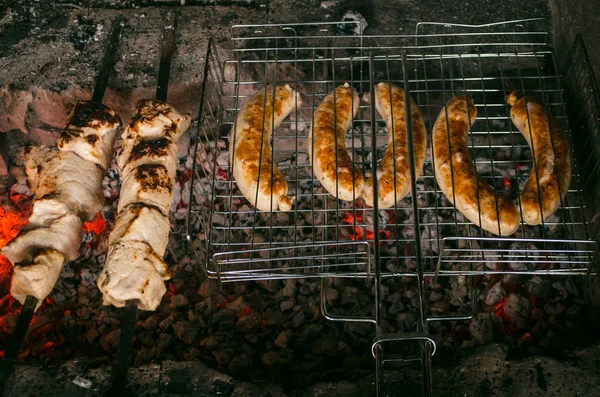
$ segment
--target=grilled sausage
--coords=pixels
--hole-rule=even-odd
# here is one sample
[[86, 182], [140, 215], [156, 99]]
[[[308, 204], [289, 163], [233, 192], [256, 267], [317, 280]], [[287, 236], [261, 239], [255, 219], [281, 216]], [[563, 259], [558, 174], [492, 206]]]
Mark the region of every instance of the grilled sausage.
[[525, 138], [534, 156], [534, 164], [527, 181], [520, 195], [523, 221], [530, 225], [538, 225], [556, 211], [565, 197], [571, 181], [571, 157], [567, 137], [552, 116], [546, 114], [542, 105], [529, 98], [524, 97], [518, 100], [516, 93], [512, 92], [507, 98], [508, 104], [512, 107], [510, 113], [513, 123]]
[[288, 186], [284, 176], [273, 162], [270, 143], [272, 133], [291, 112], [297, 106], [301, 105], [300, 95], [289, 86], [269, 86], [254, 95], [247, 101], [238, 114], [235, 124], [230, 137], [230, 164], [233, 169], [233, 176], [241, 192], [248, 201], [262, 211], [269, 211], [278, 209], [282, 211], [289, 211], [292, 206], [292, 200], [287, 196]]
[[473, 101], [464, 97], [452, 97], [441, 111], [435, 123], [432, 135], [432, 149], [435, 166], [435, 176], [438, 184], [445, 195], [467, 219], [485, 230], [498, 235], [505, 236], [513, 234], [518, 228], [520, 223], [519, 211], [515, 203], [495, 193], [494, 189], [490, 186], [476, 173], [468, 148], [467, 140], [469, 130], [476, 118], [477, 113]]
[[[385, 120], [389, 136], [388, 145], [376, 172], [378, 191], [378, 208], [389, 208], [400, 202], [411, 190], [411, 185], [408, 146], [408, 138], [406, 124], [405, 97], [404, 91], [399, 87], [382, 82], [375, 87], [375, 99], [376, 109]], [[413, 150], [416, 179], [420, 176], [424, 165], [427, 143], [427, 133], [422, 115], [416, 103], [410, 97], [411, 105], [413, 140]], [[365, 203], [372, 207], [374, 203], [373, 175], [366, 181], [364, 195]], [[370, 95], [366, 94], [362, 97], [366, 102], [370, 101]]]
[[334, 102], [334, 92], [330, 93], [317, 108], [314, 115], [314, 123], [310, 131], [308, 142], [308, 155], [315, 174], [325, 189], [332, 195], [339, 199], [351, 201], [361, 196], [364, 188], [364, 178], [361, 172], [353, 163], [346, 150], [345, 139], [346, 132], [351, 125], [353, 117], [358, 112], [359, 102], [358, 93], [346, 83], [335, 89], [335, 106]]

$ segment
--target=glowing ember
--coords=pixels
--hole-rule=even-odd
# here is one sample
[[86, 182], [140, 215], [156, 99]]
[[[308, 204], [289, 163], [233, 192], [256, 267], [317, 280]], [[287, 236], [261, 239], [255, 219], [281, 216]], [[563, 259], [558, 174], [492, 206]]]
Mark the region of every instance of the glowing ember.
[[355, 218], [351, 213], [346, 213], [341, 221], [346, 224], [351, 224], [355, 222], [355, 220], [359, 222], [362, 221], [362, 217], [363, 216], [359, 215]]
[[[366, 240], [374, 240], [374, 231], [369, 229], [364, 226], [354, 226], [354, 224], [363, 222], [363, 218], [361, 214], [358, 214], [355, 216], [347, 212], [342, 218], [342, 222], [345, 224], [352, 225], [352, 230], [350, 234], [350, 240], [363, 240], [366, 236]], [[379, 237], [382, 239], [388, 239], [391, 235], [389, 231], [385, 230], [379, 230]]]
[[192, 173], [192, 171], [188, 169], [186, 170], [185, 170], [182, 176], [182, 182], [185, 182], [191, 179]]
[[496, 316], [502, 319], [505, 319], [506, 316], [505, 315], [503, 307], [504, 307], [507, 298], [505, 295], [494, 307], [492, 311]]
[[222, 169], [223, 168], [218, 167], [216, 171], [216, 178], [219, 180], [223, 181], [227, 181], [228, 179], [228, 175], [227, 171]]
[[251, 314], [252, 310], [250, 307], [247, 306], [243, 308], [240, 313], [240, 316], [246, 316], [250, 314]]
[[5, 256], [0, 255], [0, 289], [4, 290], [4, 291], [8, 292], [10, 288], [10, 283], [12, 276], [13, 269], [12, 265], [9, 260], [4, 257]]
[[502, 182], [505, 188], [510, 188], [511, 186], [511, 182], [510, 178], [506, 177], [505, 179], [504, 177]]
[[54, 342], [50, 341], [45, 342], [42, 346], [42, 350], [47, 350], [53, 346], [54, 346]]
[[9, 242], [18, 235], [23, 226], [27, 224], [29, 216], [32, 210], [32, 203], [25, 195], [10, 195], [11, 201], [15, 204], [16, 208], [8, 208], [0, 207], [0, 248], [4, 247]]
[[83, 230], [86, 232], [90, 232], [96, 234], [98, 237], [102, 233], [107, 229], [107, 224], [106, 220], [102, 217], [101, 213], [97, 213], [93, 221], [83, 223]]
[[521, 342], [531, 342], [533, 339], [531, 334], [527, 332], [528, 333], [523, 334], [523, 336], [521, 338]]

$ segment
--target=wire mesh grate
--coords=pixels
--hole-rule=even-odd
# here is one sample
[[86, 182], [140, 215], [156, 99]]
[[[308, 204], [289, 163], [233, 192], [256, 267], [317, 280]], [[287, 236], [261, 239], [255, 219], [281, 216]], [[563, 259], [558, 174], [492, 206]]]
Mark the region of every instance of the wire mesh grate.
[[[582, 180], [578, 152], [574, 150], [573, 181], [559, 210], [537, 227], [522, 225], [512, 238], [498, 238], [471, 223], [443, 196], [435, 180], [429, 146], [423, 173], [417, 180], [417, 191], [389, 209], [367, 208], [361, 198], [351, 202], [338, 200], [325, 191], [314, 175], [308, 156], [308, 136], [316, 107], [337, 86], [347, 82], [360, 93], [370, 92], [371, 81], [393, 83], [403, 88], [416, 101], [425, 119], [428, 132], [445, 102], [457, 94], [473, 98], [479, 114], [470, 134], [469, 147], [478, 174], [498, 191], [516, 200], [520, 189], [534, 165], [528, 145], [509, 119], [509, 108], [504, 98], [512, 90], [542, 101], [575, 141], [579, 135], [570, 129], [553, 53], [546, 44], [548, 36], [538, 19], [478, 27], [441, 24], [419, 24], [415, 36], [353, 36], [345, 33], [356, 29], [357, 23], [297, 25], [237, 26], [232, 28], [235, 58], [220, 64], [214, 46], [207, 63], [206, 92], [199, 131], [189, 231], [202, 234], [208, 273], [223, 280], [304, 277], [372, 277], [376, 259], [384, 277], [402, 274], [415, 274], [419, 257], [425, 276], [514, 272], [568, 275], [588, 273], [597, 247], [588, 228], [589, 209], [584, 201], [591, 179]], [[273, 134], [272, 143], [274, 162], [287, 179], [294, 206], [290, 212], [256, 210], [239, 192], [228, 161], [229, 137], [236, 115], [250, 96], [270, 84], [289, 84], [300, 91], [303, 101]], [[361, 102], [345, 141], [352, 159], [365, 175], [372, 173], [388, 142], [388, 130], [378, 114], [373, 126], [370, 105]], [[376, 135], [377, 158], [373, 158], [372, 134]]]

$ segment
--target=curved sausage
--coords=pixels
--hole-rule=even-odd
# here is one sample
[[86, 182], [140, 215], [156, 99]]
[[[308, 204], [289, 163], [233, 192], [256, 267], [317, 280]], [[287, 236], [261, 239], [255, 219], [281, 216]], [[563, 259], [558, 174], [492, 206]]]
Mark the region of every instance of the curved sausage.
[[493, 188], [486, 183], [476, 172], [468, 148], [467, 138], [469, 130], [475, 120], [477, 113], [473, 101], [464, 97], [457, 96], [450, 99], [446, 105], [441, 111], [434, 125], [432, 137], [432, 150], [435, 163], [435, 176], [438, 184], [445, 195], [467, 219], [485, 230], [498, 235], [505, 236], [513, 234], [518, 228], [520, 223], [519, 211], [515, 203], [495, 193]]
[[[399, 87], [382, 82], [375, 87], [375, 99], [376, 109], [386, 122], [389, 136], [387, 148], [376, 172], [378, 191], [378, 208], [389, 208], [400, 202], [411, 190], [411, 185], [408, 146], [408, 138], [406, 126], [405, 95], [404, 91]], [[427, 133], [422, 115], [416, 103], [410, 98], [411, 104], [414, 160], [416, 179], [420, 176], [425, 160], [427, 141]], [[364, 195], [365, 203], [372, 207], [374, 203], [373, 190], [373, 175], [366, 181]], [[364, 95], [363, 99], [369, 103], [369, 95]]]
[[346, 132], [352, 123], [353, 116], [357, 113], [359, 105], [359, 98], [355, 89], [351, 88], [349, 84], [345, 83], [335, 89], [335, 106], [334, 102], [334, 92], [330, 93], [317, 108], [314, 115], [314, 123], [309, 133], [308, 146], [308, 155], [315, 174], [325, 189], [332, 195], [342, 200], [351, 201], [362, 196], [364, 185], [364, 178], [361, 172], [353, 163], [346, 150], [345, 139]]
[[288, 186], [284, 176], [273, 162], [270, 143], [272, 132], [296, 107], [302, 105], [300, 95], [289, 86], [283, 86], [269, 86], [252, 96], [238, 113], [235, 125], [230, 137], [230, 163], [233, 169], [233, 176], [241, 192], [248, 201], [262, 211], [280, 210], [285, 211], [291, 210], [292, 200], [287, 196]]
[[534, 165], [526, 183], [520, 194], [523, 220], [530, 225], [538, 225], [556, 211], [565, 197], [571, 181], [571, 158], [568, 141], [566, 136], [553, 117], [546, 114], [543, 105], [525, 97], [518, 99], [516, 93], [512, 92], [507, 98], [507, 103], [512, 107], [510, 113], [513, 123], [525, 138], [534, 156]]

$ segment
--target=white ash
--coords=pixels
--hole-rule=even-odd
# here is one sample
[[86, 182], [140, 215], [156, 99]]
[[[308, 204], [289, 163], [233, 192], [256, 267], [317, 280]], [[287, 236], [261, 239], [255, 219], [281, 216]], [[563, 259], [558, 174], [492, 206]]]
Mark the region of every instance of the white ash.
[[538, 300], [546, 301], [550, 299], [552, 295], [553, 283], [546, 277], [534, 276], [527, 281], [526, 288], [528, 292]]
[[[469, 296], [469, 277], [462, 275], [450, 277], [450, 289], [449, 294], [451, 298], [450, 301], [454, 306], [459, 307], [463, 306]], [[451, 265], [451, 269], [455, 271], [462, 270], [456, 262]]]
[[530, 317], [531, 303], [527, 298], [520, 294], [512, 293], [507, 296], [507, 297], [504, 303], [503, 308], [504, 313], [507, 318], [516, 329], [522, 329], [526, 327]]
[[493, 287], [488, 290], [484, 300], [484, 303], [488, 306], [492, 306], [499, 302], [505, 295], [506, 293], [504, 289], [502, 287], [501, 283], [496, 283]]
[[478, 313], [471, 321], [469, 325], [469, 330], [471, 333], [473, 340], [478, 343], [490, 343], [497, 339], [502, 333], [502, 325], [500, 319], [492, 313]]

